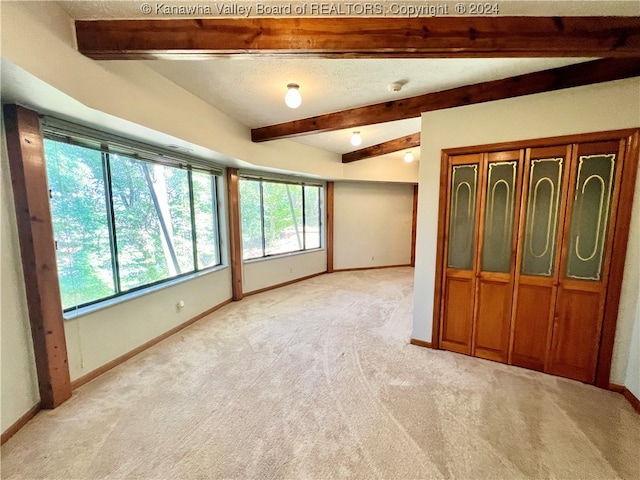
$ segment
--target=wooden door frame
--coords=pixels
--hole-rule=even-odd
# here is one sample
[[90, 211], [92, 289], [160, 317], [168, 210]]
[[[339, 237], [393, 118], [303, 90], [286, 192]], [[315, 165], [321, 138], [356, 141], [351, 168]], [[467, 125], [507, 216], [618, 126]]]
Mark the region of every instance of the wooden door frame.
[[478, 153], [485, 153], [508, 150], [532, 148], [610, 140], [625, 140], [625, 156], [622, 166], [622, 175], [617, 216], [613, 225], [613, 243], [609, 273], [609, 284], [607, 290], [601, 336], [597, 362], [595, 385], [602, 388], [609, 388], [611, 366], [624, 268], [626, 257], [633, 200], [634, 195], [640, 150], [640, 128], [634, 128], [545, 138], [447, 149], [441, 151], [441, 161], [438, 226], [437, 235], [436, 264], [432, 329], [432, 348], [440, 349], [439, 340], [442, 308], [441, 303], [443, 273], [446, 267], [444, 238], [446, 229], [448, 162], [449, 156]]
[[604, 388], [609, 388], [611, 367], [618, 313], [627, 248], [633, 200], [634, 196], [640, 150], [640, 129], [636, 129], [626, 135], [625, 156], [622, 167], [622, 178], [618, 203], [618, 210], [613, 229], [613, 238], [612, 253], [609, 266], [609, 282], [607, 290], [599, 353], [597, 364], [595, 385]]

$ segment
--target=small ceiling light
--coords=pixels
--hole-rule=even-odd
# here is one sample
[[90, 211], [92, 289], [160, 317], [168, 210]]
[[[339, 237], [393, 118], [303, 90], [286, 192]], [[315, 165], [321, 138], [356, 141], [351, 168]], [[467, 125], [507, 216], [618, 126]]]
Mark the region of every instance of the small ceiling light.
[[354, 131], [353, 133], [350, 141], [353, 146], [357, 146], [361, 145], [362, 141], [362, 138], [359, 131]]
[[413, 162], [414, 158], [414, 156], [411, 151], [407, 151], [404, 156], [404, 160], [406, 163], [410, 163]]
[[288, 107], [293, 109], [297, 108], [301, 105], [302, 99], [299, 90], [299, 85], [295, 83], [291, 83], [287, 85], [288, 90], [285, 96], [285, 102]]

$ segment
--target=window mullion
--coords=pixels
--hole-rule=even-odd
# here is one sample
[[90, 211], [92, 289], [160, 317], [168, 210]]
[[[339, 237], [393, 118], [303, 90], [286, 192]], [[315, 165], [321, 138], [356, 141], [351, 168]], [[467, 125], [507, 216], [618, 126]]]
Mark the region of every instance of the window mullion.
[[325, 217], [323, 214], [325, 206], [323, 199], [324, 199], [324, 189], [319, 187], [318, 188], [317, 202], [318, 212], [318, 219], [317, 217], [318, 225], [318, 244], [321, 248], [325, 242], [323, 242], [323, 232], [325, 227], [324, 222]]
[[199, 270], [198, 258], [197, 237], [195, 215], [195, 205], [193, 187], [192, 170], [188, 169], [187, 173], [189, 194], [190, 212], [192, 244], [194, 272]]
[[222, 264], [220, 237], [219, 219], [220, 211], [219, 213], [218, 192], [218, 177], [211, 174], [211, 184], [212, 208], [212, 212], [214, 216], [214, 230], [216, 245], [216, 265]]
[[303, 234], [303, 250], [306, 250], [306, 195], [306, 186], [302, 185], [302, 212]]
[[115, 215], [112, 192], [111, 179], [111, 169], [109, 153], [102, 152], [103, 175], [105, 188], [105, 199], [107, 210], [107, 218], [111, 257], [115, 293], [121, 293], [121, 283], [119, 267], [117, 241], [117, 234], [115, 226]]
[[265, 213], [264, 208], [263, 187], [263, 183], [262, 179], [259, 183], [260, 197], [260, 209], [261, 229], [262, 251], [262, 257], [266, 256], [266, 249], [265, 226]]

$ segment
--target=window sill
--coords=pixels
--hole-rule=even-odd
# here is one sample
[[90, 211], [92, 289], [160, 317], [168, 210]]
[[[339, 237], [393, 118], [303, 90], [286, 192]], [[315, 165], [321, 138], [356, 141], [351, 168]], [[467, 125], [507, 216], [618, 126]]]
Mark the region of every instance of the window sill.
[[278, 259], [289, 257], [314, 253], [320, 252], [325, 250], [325, 248], [321, 247], [320, 248], [303, 250], [304, 251], [299, 251], [286, 253], [273, 255], [251, 259], [243, 260], [243, 264], [249, 264]]
[[116, 297], [105, 300], [98, 303], [76, 309], [63, 314], [64, 321], [74, 319], [132, 300], [179, 284], [229, 268], [229, 265], [221, 265], [216, 267], [188, 275], [145, 288]]

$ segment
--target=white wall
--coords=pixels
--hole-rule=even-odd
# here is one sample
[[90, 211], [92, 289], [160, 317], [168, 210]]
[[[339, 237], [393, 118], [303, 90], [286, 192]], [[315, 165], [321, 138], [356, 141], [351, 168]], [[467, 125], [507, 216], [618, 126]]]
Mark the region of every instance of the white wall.
[[618, 316], [618, 323], [612, 361], [612, 377], [611, 382], [624, 385], [640, 399], [640, 172], [636, 184], [633, 202], [631, 223], [629, 229], [629, 240], [625, 265]]
[[[619, 337], [630, 335], [631, 339], [628, 351], [628, 358], [624, 384], [636, 397], [640, 399], [640, 247], [638, 243], [640, 239], [640, 172], [636, 186], [632, 215], [632, 220], [630, 228], [630, 237], [621, 294], [625, 301], [620, 304], [619, 315], [630, 319], [635, 318], [632, 329], [626, 324], [624, 332], [619, 329]], [[614, 364], [622, 367], [626, 350], [621, 347], [614, 350]], [[616, 379], [622, 375], [616, 370]], [[635, 240], [635, 246], [631, 245]], [[633, 301], [635, 296], [635, 306]]]
[[334, 269], [358, 268], [409, 264], [411, 259], [411, 244], [413, 201], [413, 184], [405, 184], [336, 182], [334, 193]]
[[343, 180], [369, 181], [391, 181], [416, 184], [418, 180], [419, 164], [417, 160], [409, 164], [399, 159], [402, 155], [395, 155], [391, 159], [392, 155], [386, 155], [348, 163], [343, 165], [344, 170], [343, 176]]
[[12, 189], [5, 141], [4, 128], [0, 119], [1, 134], [0, 167], [0, 313], [1, 326], [0, 345], [1, 388], [2, 396], [0, 404], [1, 430], [3, 432], [40, 401], [24, 284]]
[[249, 293], [275, 285], [277, 285], [308, 276], [320, 273], [326, 272], [327, 268], [327, 264], [326, 249], [318, 250], [250, 261], [243, 264], [243, 293]]
[[[425, 341], [431, 341], [438, 216], [438, 205], [441, 149], [451, 148], [636, 127], [640, 127], [640, 78], [605, 83], [428, 113], [422, 115], [422, 138], [426, 139], [421, 146], [415, 287], [413, 337]], [[633, 214], [618, 322], [611, 375], [611, 382], [621, 384], [625, 381], [632, 329], [638, 321], [636, 310], [638, 294], [635, 286], [638, 282], [640, 266], [633, 258], [637, 258], [640, 241], [639, 211], [637, 204]], [[636, 183], [636, 198], [640, 186]]]
[[[190, 278], [169, 282], [122, 299], [114, 299], [94, 311], [65, 320], [65, 332], [71, 381], [75, 380], [218, 305], [230, 299], [232, 295], [231, 269], [227, 266], [223, 266], [215, 270], [200, 273]], [[224, 209], [220, 209], [219, 223], [220, 229], [220, 247], [222, 264], [228, 266], [228, 217]], [[224, 179], [220, 179], [218, 184], [219, 200], [223, 206], [228, 204], [227, 191]], [[180, 309], [176, 308], [179, 301], [184, 301], [184, 307]]]
[[[229, 268], [223, 268], [171, 286], [165, 286], [155, 291], [73, 319], [64, 321], [67, 344], [70, 373], [72, 381], [87, 374], [114, 359], [159, 336], [165, 332], [218, 305], [231, 298], [231, 280]], [[185, 302], [184, 308], [178, 309], [177, 304], [181, 299]]]
[[[629, 356], [624, 384], [635, 396], [635, 397], [640, 399], [640, 302], [638, 302], [636, 310], [636, 320], [634, 324], [631, 338]], [[638, 294], [640, 297], [640, 284], [638, 287]]]

